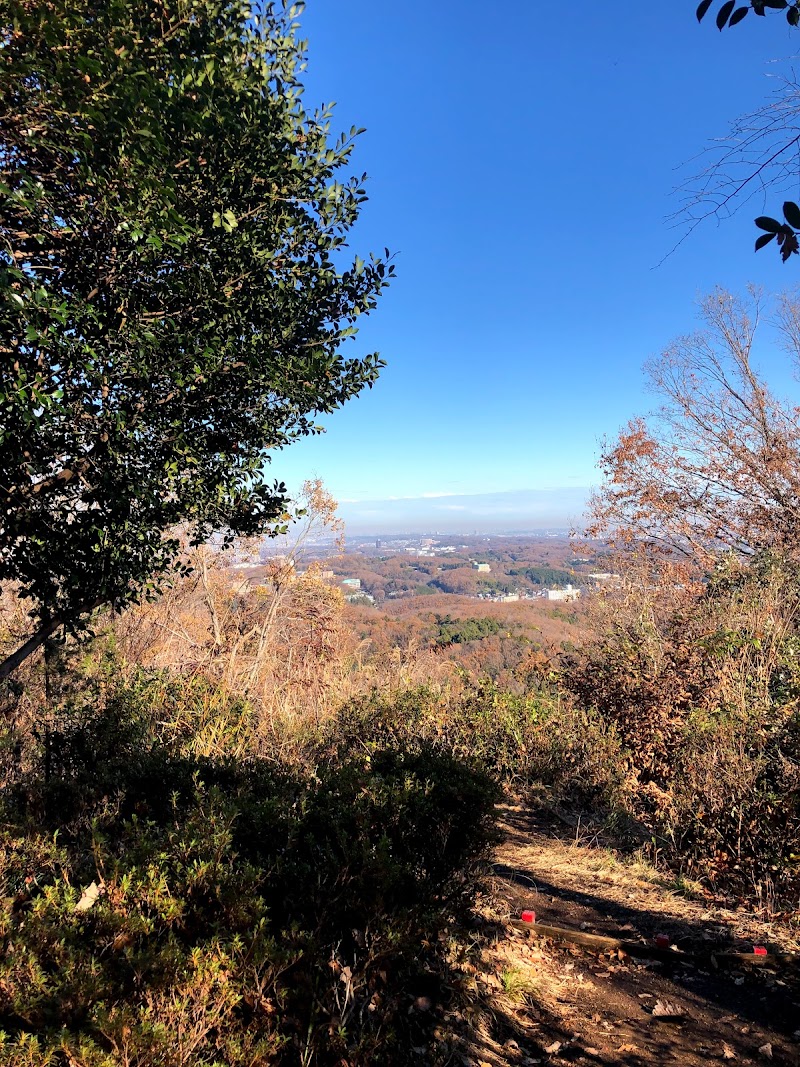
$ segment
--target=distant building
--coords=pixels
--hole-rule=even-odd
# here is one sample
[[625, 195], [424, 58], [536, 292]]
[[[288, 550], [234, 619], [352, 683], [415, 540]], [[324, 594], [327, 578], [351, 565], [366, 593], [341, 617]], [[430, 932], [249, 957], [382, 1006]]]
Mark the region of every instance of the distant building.
[[346, 578], [342, 580], [341, 585], [346, 586], [349, 590], [360, 589], [361, 587], [361, 579], [357, 578]]
[[580, 589], [576, 589], [570, 583], [563, 589], [547, 589], [546, 598], [551, 601], [573, 601], [580, 598], [581, 593]]
[[324, 580], [329, 580], [334, 579], [335, 575], [333, 570], [329, 569], [324, 569], [320, 571], [320, 578]]
[[487, 563], [481, 563], [475, 562], [472, 567], [477, 571], [487, 573], [491, 571], [491, 566]]
[[371, 594], [361, 591], [351, 593], [347, 593], [344, 598], [348, 603], [365, 604], [374, 605], [375, 601], [374, 597]]
[[520, 601], [520, 597], [518, 593], [514, 593], [510, 594], [503, 595], [498, 598], [499, 602], [504, 603], [508, 603]]

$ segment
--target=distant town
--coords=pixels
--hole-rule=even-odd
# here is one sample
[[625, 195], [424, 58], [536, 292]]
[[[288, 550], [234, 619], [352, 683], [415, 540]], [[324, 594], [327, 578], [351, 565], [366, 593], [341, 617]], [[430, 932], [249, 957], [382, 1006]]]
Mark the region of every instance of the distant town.
[[278, 576], [283, 580], [312, 566], [321, 579], [341, 588], [347, 602], [368, 606], [408, 598], [445, 594], [496, 603], [531, 601], [573, 602], [617, 578], [603, 563], [605, 549], [603, 545], [590, 546], [578, 554], [565, 530], [545, 531], [528, 534], [403, 535], [347, 538], [343, 543], [329, 536], [310, 537], [296, 550], [288, 540], [264, 542], [257, 558], [243, 559], [234, 565], [250, 585]]

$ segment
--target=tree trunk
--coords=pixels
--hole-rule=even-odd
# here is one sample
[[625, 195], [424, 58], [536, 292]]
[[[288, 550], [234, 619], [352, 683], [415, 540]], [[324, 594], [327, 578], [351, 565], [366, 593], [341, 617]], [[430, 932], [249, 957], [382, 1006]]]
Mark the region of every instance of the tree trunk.
[[8, 677], [32, 654], [39, 648], [62, 626], [71, 622], [75, 622], [82, 617], [90, 614], [103, 605], [109, 602], [100, 598], [92, 603], [78, 609], [69, 619], [58, 617], [47, 622], [41, 628], [13, 653], [0, 663], [0, 682]]
[[0, 664], [0, 682], [12, 673], [32, 654], [60, 628], [63, 623], [62, 619], [55, 619], [50, 621]]

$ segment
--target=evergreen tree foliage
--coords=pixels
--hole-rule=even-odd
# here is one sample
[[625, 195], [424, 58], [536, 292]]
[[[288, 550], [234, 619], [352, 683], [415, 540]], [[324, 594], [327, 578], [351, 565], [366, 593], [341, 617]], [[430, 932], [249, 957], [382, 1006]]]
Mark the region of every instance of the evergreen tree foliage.
[[39, 625], [32, 647], [61, 626], [75, 630], [97, 605], [123, 606], [174, 564], [178, 544], [169, 531], [182, 524], [196, 543], [213, 533], [251, 534], [275, 527], [288, 507], [285, 486], [263, 478], [272, 451], [319, 429], [314, 420], [373, 384], [382, 364], [377, 355], [345, 359], [341, 343], [355, 334], [358, 316], [371, 310], [393, 270], [383, 259], [345, 254], [347, 238], [365, 198], [362, 177], [343, 177], [358, 130], [331, 140], [329, 109], [305, 111], [300, 78], [306, 58], [293, 7], [228, 0], [6, 0], [0, 10], [0, 427], [0, 581], [17, 581]]

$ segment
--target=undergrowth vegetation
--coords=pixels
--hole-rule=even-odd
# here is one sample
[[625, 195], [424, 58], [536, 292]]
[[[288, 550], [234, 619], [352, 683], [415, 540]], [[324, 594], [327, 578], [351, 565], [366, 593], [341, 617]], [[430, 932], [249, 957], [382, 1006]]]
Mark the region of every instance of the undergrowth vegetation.
[[[0, 1063], [105, 1067], [118, 1064], [362, 1064], [402, 1062], [410, 1045], [436, 1048], [434, 1004], [457, 996], [454, 944], [463, 939], [480, 868], [493, 839], [493, 809], [503, 787], [604, 818], [625, 842], [695, 883], [773, 908], [796, 908], [800, 846], [800, 664], [800, 574], [786, 559], [764, 555], [746, 565], [727, 559], [703, 582], [634, 573], [595, 602], [595, 639], [556, 656], [533, 650], [508, 687], [442, 658], [435, 646], [370, 656], [347, 629], [342, 599], [311, 570], [303, 577], [276, 571], [271, 586], [238, 588], [208, 556], [162, 601], [139, 608], [101, 630], [91, 646], [52, 647], [4, 691], [0, 869], [2, 897], [0, 984]], [[18, 607], [9, 597], [3, 623], [11, 636]]]
[[800, 571], [790, 559], [763, 553], [747, 563], [726, 557], [702, 582], [682, 583], [668, 570], [659, 582], [638, 572], [600, 608], [596, 622], [598, 638], [562, 663], [562, 684], [581, 705], [593, 704], [604, 722], [613, 723], [624, 750], [628, 777], [622, 803], [652, 837], [653, 851], [719, 888], [750, 898], [778, 900], [796, 908], [800, 884], [800, 664]]
[[[0, 1060], [11, 1063], [144, 1064], [311, 1062], [389, 1063], [425, 1026], [412, 1009], [415, 998], [441, 994], [446, 980], [443, 932], [469, 898], [474, 868], [489, 844], [496, 787], [485, 772], [421, 738], [364, 732], [309, 741], [293, 762], [196, 754], [186, 723], [193, 714], [191, 686], [183, 724], [166, 716], [160, 685], [147, 681], [108, 695], [101, 707], [66, 708], [58, 730], [52, 722], [29, 741], [22, 770], [19, 743], [7, 750], [0, 873], [5, 904], [0, 932], [5, 949], [0, 967]], [[228, 710], [248, 718], [241, 702]]]

